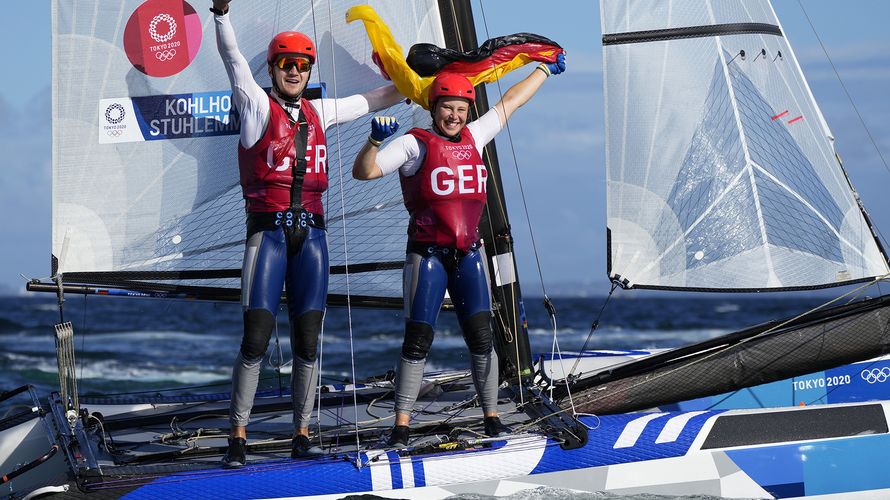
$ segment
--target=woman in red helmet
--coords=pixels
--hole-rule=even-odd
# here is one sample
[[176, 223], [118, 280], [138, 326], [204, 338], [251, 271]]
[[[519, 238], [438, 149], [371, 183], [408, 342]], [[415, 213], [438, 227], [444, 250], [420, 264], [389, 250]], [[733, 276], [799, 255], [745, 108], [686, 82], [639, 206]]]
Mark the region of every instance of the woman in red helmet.
[[239, 51], [228, 15], [229, 0], [212, 0], [218, 47], [232, 87], [232, 100], [241, 120], [238, 153], [241, 184], [247, 210], [247, 240], [242, 276], [242, 303], [244, 310], [244, 335], [233, 370], [233, 386], [229, 417], [231, 429], [228, 449], [223, 460], [226, 466], [239, 467], [246, 463], [246, 430], [258, 382], [261, 362], [266, 352], [274, 325], [282, 289], [286, 288], [293, 356], [292, 387], [294, 430], [291, 455], [295, 458], [321, 453], [320, 449], [309, 442], [308, 431], [317, 385], [317, 344], [325, 310], [329, 266], [322, 197], [327, 186], [325, 129], [331, 125], [356, 119], [372, 111], [391, 106], [402, 98], [392, 85], [345, 98], [308, 100], [302, 97], [317, 57], [315, 45], [309, 37], [299, 32], [281, 32], [270, 41], [267, 53], [267, 71], [272, 83], [272, 94], [267, 94], [254, 79], [247, 61]]
[[438, 75], [428, 91], [433, 128], [411, 130], [381, 150], [383, 140], [397, 131], [398, 124], [393, 117], [376, 117], [372, 119], [371, 135], [355, 160], [352, 177], [362, 180], [370, 180], [398, 171], [406, 207], [410, 216], [404, 278], [404, 293], [406, 330], [396, 382], [395, 425], [389, 439], [390, 446], [403, 447], [409, 443], [408, 423], [421, 385], [425, 361], [433, 340], [435, 324], [447, 289], [454, 304], [465, 340], [471, 353], [471, 370], [483, 411], [484, 432], [490, 436], [504, 435], [510, 430], [499, 421], [497, 410], [498, 360], [492, 344], [490, 292], [484, 250], [480, 241], [478, 226], [487, 197], [487, 171], [481, 157], [482, 150], [501, 129], [515, 110], [527, 102], [551, 74], [558, 74], [565, 70], [564, 56], [560, 53], [556, 63], [539, 65], [528, 77], [507, 90], [500, 101], [476, 121], [467, 123], [470, 108], [475, 102], [475, 89], [467, 78], [456, 74]]

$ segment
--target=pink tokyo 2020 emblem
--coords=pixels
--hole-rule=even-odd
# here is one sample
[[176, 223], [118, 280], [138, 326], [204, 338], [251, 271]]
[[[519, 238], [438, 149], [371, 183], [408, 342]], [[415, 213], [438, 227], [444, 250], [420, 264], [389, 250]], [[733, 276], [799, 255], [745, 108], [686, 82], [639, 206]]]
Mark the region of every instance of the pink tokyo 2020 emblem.
[[177, 74], [188, 66], [196, 56], [200, 47], [202, 36], [202, 29], [200, 19], [194, 8], [188, 3], [182, 0], [147, 0], [138, 7], [129, 18], [124, 33], [124, 47], [131, 64], [141, 72], [154, 77], [165, 77]]

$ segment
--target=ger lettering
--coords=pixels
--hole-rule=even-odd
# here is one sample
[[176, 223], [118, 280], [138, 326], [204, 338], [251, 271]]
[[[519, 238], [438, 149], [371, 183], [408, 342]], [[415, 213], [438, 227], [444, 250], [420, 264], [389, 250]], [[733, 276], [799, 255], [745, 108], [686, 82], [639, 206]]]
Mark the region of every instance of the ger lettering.
[[475, 166], [471, 165], [461, 165], [457, 166], [457, 175], [448, 166], [441, 166], [434, 169], [431, 173], [431, 186], [434, 193], [440, 196], [447, 196], [453, 193], [457, 189], [460, 194], [479, 193], [487, 193], [487, 171], [485, 166], [480, 164]]

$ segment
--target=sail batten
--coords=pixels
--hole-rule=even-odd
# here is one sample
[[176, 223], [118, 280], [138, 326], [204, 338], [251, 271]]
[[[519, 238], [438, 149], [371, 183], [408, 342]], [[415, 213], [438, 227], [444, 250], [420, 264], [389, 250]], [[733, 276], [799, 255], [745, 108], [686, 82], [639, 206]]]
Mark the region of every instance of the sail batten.
[[693, 26], [644, 31], [604, 34], [602, 38], [603, 45], [610, 45], [664, 41], [686, 38], [707, 37], [738, 34], [768, 34], [782, 36], [782, 32], [779, 26], [762, 23], [726, 23], [728, 24]]
[[656, 9], [647, 1], [606, 1], [602, 5], [605, 73], [609, 250], [610, 276], [629, 287], [727, 291], [778, 290], [820, 288], [871, 279], [888, 273], [887, 261], [834, 151], [833, 140], [769, 2], [675, 0], [659, 3]]

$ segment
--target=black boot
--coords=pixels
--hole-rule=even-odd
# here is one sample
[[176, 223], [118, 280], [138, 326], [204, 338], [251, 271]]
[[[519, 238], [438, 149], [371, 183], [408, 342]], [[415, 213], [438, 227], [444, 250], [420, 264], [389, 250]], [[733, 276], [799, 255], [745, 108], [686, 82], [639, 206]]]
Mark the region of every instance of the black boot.
[[312, 445], [308, 437], [302, 435], [298, 435], [292, 439], [292, 445], [291, 458], [306, 458], [321, 455], [325, 452], [320, 447]]
[[484, 417], [484, 431], [487, 436], [492, 437], [501, 437], [506, 436], [512, 433], [512, 430], [507, 426], [503, 424], [497, 416], [492, 416], [488, 417]]
[[230, 468], [236, 468], [244, 466], [246, 463], [246, 439], [238, 437], [228, 439], [228, 447], [222, 461], [224, 466]]
[[395, 448], [403, 448], [407, 447], [409, 440], [409, 426], [397, 425], [393, 427], [393, 428], [387, 442], [388, 446]]

